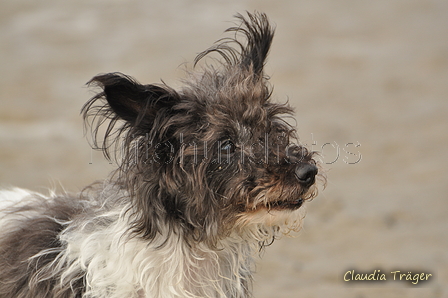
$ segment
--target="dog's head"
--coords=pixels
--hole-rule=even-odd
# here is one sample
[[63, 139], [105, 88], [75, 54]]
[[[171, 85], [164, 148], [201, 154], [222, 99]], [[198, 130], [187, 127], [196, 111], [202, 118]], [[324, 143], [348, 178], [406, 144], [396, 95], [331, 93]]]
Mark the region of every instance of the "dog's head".
[[293, 128], [284, 120], [284, 116], [291, 116], [293, 110], [286, 104], [271, 103], [271, 89], [263, 69], [273, 36], [273, 31], [265, 14], [237, 15], [241, 25], [226, 30], [245, 36], [245, 43], [236, 39], [224, 39], [197, 56], [195, 64], [206, 55], [216, 53], [222, 58], [216, 67], [205, 65], [199, 71], [192, 73], [184, 88], [177, 91], [163, 84], [141, 85], [133, 79], [120, 73], [110, 73], [94, 77], [89, 83], [103, 88], [101, 92], [83, 107], [85, 117], [93, 115], [93, 130], [98, 133], [98, 127], [106, 118], [110, 120], [103, 143], [100, 147], [109, 158], [112, 142], [119, 142], [123, 155], [119, 163], [119, 179], [132, 197], [133, 231], [150, 240], [168, 227], [170, 232], [181, 233], [190, 241], [204, 241], [215, 243], [232, 232], [243, 233], [249, 227], [257, 234], [273, 235], [270, 231], [285, 231], [296, 228], [300, 217], [298, 210], [306, 200], [316, 195], [315, 178], [318, 172], [313, 153], [299, 144]]

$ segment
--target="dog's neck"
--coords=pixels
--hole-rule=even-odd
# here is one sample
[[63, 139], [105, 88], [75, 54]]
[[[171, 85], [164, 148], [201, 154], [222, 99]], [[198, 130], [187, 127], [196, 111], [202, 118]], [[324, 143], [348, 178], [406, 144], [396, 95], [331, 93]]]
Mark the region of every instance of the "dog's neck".
[[[71, 265], [69, 270], [75, 275], [81, 271], [86, 271], [87, 292], [91, 291], [92, 296], [99, 297], [130, 297], [128, 293], [135, 293], [133, 297], [144, 298], [157, 297], [161, 298], [178, 297], [206, 297], [239, 298], [248, 297], [251, 288], [254, 259], [260, 249], [257, 241], [244, 239], [238, 234], [233, 234], [221, 240], [215, 248], [211, 248], [202, 243], [191, 244], [186, 242], [181, 232], [163, 233], [149, 243], [143, 239], [130, 235], [128, 230], [129, 222], [125, 212], [109, 210], [103, 217], [104, 221], [109, 223], [106, 229], [102, 228], [95, 229], [93, 221], [91, 226], [85, 225], [76, 230], [68, 230], [62, 234], [61, 239], [67, 247], [66, 253], [59, 260]], [[66, 276], [72, 276], [66, 272]]]

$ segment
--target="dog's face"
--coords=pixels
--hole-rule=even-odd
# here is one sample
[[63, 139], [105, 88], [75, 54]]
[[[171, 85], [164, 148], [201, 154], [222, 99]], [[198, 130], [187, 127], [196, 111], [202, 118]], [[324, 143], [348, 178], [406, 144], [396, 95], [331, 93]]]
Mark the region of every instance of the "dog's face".
[[[293, 227], [297, 219], [297, 211], [305, 201], [316, 194], [315, 180], [318, 170], [312, 153], [298, 143], [294, 130], [281, 118], [292, 114], [291, 107], [271, 102], [271, 89], [262, 70], [274, 33], [264, 14], [249, 15], [248, 19], [238, 16], [243, 25], [227, 30], [242, 33], [248, 38], [245, 46], [238, 42], [239, 50], [230, 47], [231, 40], [222, 41], [198, 56], [196, 62], [204, 56], [213, 52], [220, 54], [225, 60], [218, 68], [206, 67], [193, 75], [182, 90], [176, 91], [165, 85], [142, 85], [122, 74], [114, 73], [97, 76], [90, 81], [104, 89], [84, 107], [84, 114], [109, 118], [110, 122], [102, 148], [108, 156], [108, 142], [116, 142], [123, 135], [124, 155], [119, 168], [120, 178], [131, 195], [134, 217], [134, 231], [144, 237], [153, 239], [166, 226], [170, 227], [170, 232], [181, 232], [190, 240], [215, 242], [236, 230], [243, 231], [246, 226], [255, 226], [259, 229], [287, 226]], [[114, 126], [119, 122], [124, 124], [116, 130], [118, 134], [113, 136]], [[93, 126], [95, 131], [105, 118], [96, 118], [98, 122]], [[99, 100], [105, 100], [104, 105], [95, 105]]]

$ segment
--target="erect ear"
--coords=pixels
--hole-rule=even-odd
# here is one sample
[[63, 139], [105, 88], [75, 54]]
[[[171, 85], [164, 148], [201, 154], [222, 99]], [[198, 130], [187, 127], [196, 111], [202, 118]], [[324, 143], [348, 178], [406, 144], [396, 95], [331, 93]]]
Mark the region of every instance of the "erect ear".
[[[272, 42], [275, 30], [270, 24], [266, 14], [255, 12], [254, 14], [247, 12], [247, 18], [240, 14], [235, 15], [239, 22], [237, 26], [228, 28], [225, 32], [235, 32], [235, 38], [224, 38], [217, 41], [213, 46], [199, 54], [195, 59], [195, 65], [204, 57], [211, 53], [215, 52], [222, 56], [227, 64], [240, 67], [244, 70], [252, 72], [256, 80], [261, 79], [268, 79], [264, 75], [263, 70]], [[241, 34], [246, 39], [246, 43], [242, 42], [237, 39], [237, 34]], [[236, 44], [237, 48], [232, 47], [231, 44]]]
[[170, 109], [174, 104], [178, 102], [179, 98], [178, 94], [173, 90], [165, 86], [151, 85], [142, 85], [130, 77], [120, 73], [109, 73], [96, 76], [88, 82], [88, 85], [94, 84], [101, 87], [104, 90], [92, 99], [96, 100], [102, 98], [106, 99], [112, 111], [120, 118], [131, 124], [131, 126], [151, 126], [158, 112], [164, 109]]
[[232, 27], [226, 30], [228, 32], [241, 32], [246, 36], [247, 42], [246, 46], [241, 46], [241, 58], [240, 65], [244, 68], [248, 69], [252, 67], [255, 75], [259, 77], [263, 77], [263, 68], [271, 46], [274, 34], [274, 29], [270, 24], [266, 14], [255, 12], [254, 14], [247, 12], [248, 17], [246, 19], [242, 14], [237, 14], [235, 17], [241, 21], [241, 25], [237, 27]]

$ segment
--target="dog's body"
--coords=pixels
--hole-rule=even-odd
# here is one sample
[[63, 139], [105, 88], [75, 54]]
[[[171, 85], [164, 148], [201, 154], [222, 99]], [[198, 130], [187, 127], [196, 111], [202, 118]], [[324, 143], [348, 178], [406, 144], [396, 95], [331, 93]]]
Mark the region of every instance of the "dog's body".
[[[315, 178], [318, 171], [311, 151], [291, 142], [295, 137], [294, 131], [280, 116], [293, 113], [289, 106], [270, 102], [271, 91], [262, 69], [274, 34], [265, 14], [248, 14], [247, 20], [240, 15], [241, 26], [227, 30], [244, 34], [248, 42], [244, 45], [235, 39], [222, 40], [213, 47], [199, 55], [196, 61], [215, 51], [225, 59], [219, 68], [208, 67], [193, 75], [185, 88], [177, 92], [165, 85], [141, 85], [129, 77], [118, 73], [99, 75], [89, 82], [103, 90], [83, 107], [83, 111], [95, 134], [104, 120], [110, 120], [101, 148], [109, 158], [111, 144], [120, 144], [123, 154], [118, 168], [107, 181], [93, 184], [77, 195], [68, 194], [44, 196], [19, 189], [0, 192], [0, 291], [0, 298], [90, 298], [249, 297], [255, 256], [260, 249], [282, 235], [298, 229], [303, 216], [302, 203], [316, 195]], [[238, 50], [231, 47], [231, 41], [237, 44]]]
[[90, 194], [77, 197], [64, 196], [48, 198], [21, 190], [15, 190], [15, 194], [20, 196], [27, 203], [21, 204], [20, 213], [8, 219], [9, 226], [2, 223], [2, 230], [15, 231], [2, 241], [2, 270], [1, 297], [82, 297], [83, 293], [88, 297], [246, 297], [252, 269], [252, 253], [257, 243], [244, 243], [239, 235], [230, 235], [221, 241], [219, 249], [213, 249], [204, 244], [192, 246], [185, 242], [181, 231], [171, 232], [162, 228], [159, 235], [149, 242], [139, 237], [131, 237], [129, 229], [131, 219], [126, 214], [130, 207], [126, 192], [110, 185], [103, 186], [98, 185], [98, 189], [90, 190]]

